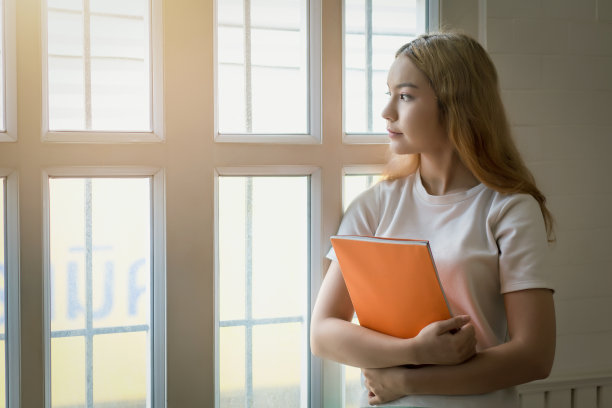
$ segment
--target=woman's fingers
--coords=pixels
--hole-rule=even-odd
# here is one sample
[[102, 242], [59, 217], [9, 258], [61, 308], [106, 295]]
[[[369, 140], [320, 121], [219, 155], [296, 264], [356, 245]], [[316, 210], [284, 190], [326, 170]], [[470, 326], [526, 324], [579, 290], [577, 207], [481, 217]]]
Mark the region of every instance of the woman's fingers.
[[443, 334], [443, 333], [456, 331], [460, 329], [470, 321], [470, 317], [467, 315], [459, 315], [461, 316], [456, 316], [449, 319], [438, 322], [437, 323], [438, 334]]

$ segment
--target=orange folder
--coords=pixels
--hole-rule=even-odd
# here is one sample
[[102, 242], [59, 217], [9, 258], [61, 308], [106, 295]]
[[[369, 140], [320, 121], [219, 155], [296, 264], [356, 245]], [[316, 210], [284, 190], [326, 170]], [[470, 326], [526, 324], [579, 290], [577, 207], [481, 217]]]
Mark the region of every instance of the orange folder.
[[405, 338], [415, 337], [421, 329], [433, 322], [450, 318], [451, 313], [440, 282], [428, 241], [355, 236], [333, 236], [331, 241], [340, 265], [345, 282], [359, 321], [362, 326], [396, 337]]

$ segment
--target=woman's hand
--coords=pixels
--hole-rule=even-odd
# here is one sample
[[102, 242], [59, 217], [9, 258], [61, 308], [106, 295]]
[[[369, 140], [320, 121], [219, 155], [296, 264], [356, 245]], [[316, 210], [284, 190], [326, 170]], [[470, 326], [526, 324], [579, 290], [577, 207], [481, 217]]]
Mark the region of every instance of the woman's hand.
[[391, 368], [371, 369], [361, 369], [365, 379], [365, 385], [368, 391], [368, 399], [370, 405], [377, 405], [395, 400], [407, 395], [404, 389], [404, 374], [407, 369], [403, 367], [389, 367]]
[[[453, 365], [461, 363], [475, 355], [476, 340], [474, 327], [469, 323], [469, 316], [457, 316], [447, 320], [432, 323], [421, 330], [415, 339], [417, 343], [419, 359], [422, 364]], [[365, 380], [365, 385], [369, 393], [368, 397], [370, 405], [376, 405], [392, 401], [407, 395], [406, 380], [407, 367], [397, 367], [366, 369], [362, 370]]]
[[450, 319], [432, 323], [425, 327], [421, 331], [415, 338], [420, 364], [452, 365], [462, 363], [476, 354], [476, 340], [474, 327], [469, 323], [470, 317], [463, 315], [454, 317]]

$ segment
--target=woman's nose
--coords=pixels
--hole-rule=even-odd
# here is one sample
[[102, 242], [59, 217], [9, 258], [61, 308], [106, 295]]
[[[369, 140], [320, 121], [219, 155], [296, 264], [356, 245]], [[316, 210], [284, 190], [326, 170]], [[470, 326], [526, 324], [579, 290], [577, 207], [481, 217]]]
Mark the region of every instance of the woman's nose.
[[384, 107], [381, 113], [381, 115], [385, 120], [390, 121], [394, 121], [396, 118], [396, 113], [394, 108], [392, 99], [390, 97], [390, 99]]

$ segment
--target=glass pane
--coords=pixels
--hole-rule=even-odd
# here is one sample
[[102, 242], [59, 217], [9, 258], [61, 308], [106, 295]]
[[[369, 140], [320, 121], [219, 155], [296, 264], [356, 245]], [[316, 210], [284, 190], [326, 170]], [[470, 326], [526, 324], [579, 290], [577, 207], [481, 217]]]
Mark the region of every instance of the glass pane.
[[[90, 406], [100, 405], [122, 407], [145, 406], [150, 394], [149, 386], [151, 346], [150, 333], [151, 317], [151, 178], [54, 178], [49, 180], [50, 212], [50, 261], [51, 345], [52, 365], [58, 374], [51, 376], [54, 406], [77, 404], [74, 390], [70, 389], [71, 383], [65, 381], [62, 372], [70, 373], [73, 383], [82, 384], [83, 388], [77, 395]], [[77, 341], [80, 348], [55, 346]]]
[[149, 105], [142, 104], [141, 100], [149, 98], [149, 83], [148, 72], [144, 67], [143, 60], [117, 59], [108, 59], [96, 59], [91, 61], [91, 94], [92, 130], [135, 131], [150, 128], [150, 112]]
[[114, 1], [88, 0], [78, 2], [66, 0], [48, 0], [48, 46], [49, 130], [151, 131], [151, 79], [149, 9], [149, 2], [145, 0]]
[[[345, 211], [352, 201], [361, 193], [381, 180], [381, 174], [346, 174], [344, 177], [343, 205]], [[361, 369], [350, 366], [344, 366], [345, 398], [345, 408], [359, 408], [360, 396], [362, 391], [361, 378]], [[356, 314], [353, 319], [353, 323], [359, 324]]]
[[344, 0], [344, 7], [344, 54], [345, 70], [344, 75], [345, 133], [385, 133], [385, 121], [380, 117], [386, 98], [386, 73], [393, 60], [395, 51], [401, 46], [419, 35], [418, 31], [419, 21], [425, 21], [426, 15], [418, 13], [417, 0], [408, 0], [400, 2], [392, 0]]
[[219, 180], [220, 187], [219, 192], [219, 279], [220, 283], [219, 308], [221, 321], [245, 319], [245, 305], [244, 300], [246, 296], [245, 288], [246, 240], [246, 180], [242, 177], [224, 177]]
[[85, 182], [81, 179], [55, 179], [50, 181], [50, 248], [51, 332], [85, 329], [86, 321], [84, 310], [86, 303], [85, 275], [84, 271], [86, 262], [84, 249], [85, 245]]
[[5, 224], [6, 213], [5, 210], [5, 200], [6, 196], [5, 191], [6, 182], [5, 178], [0, 178], [0, 408], [6, 407], [6, 371], [7, 367], [6, 362], [6, 326], [7, 308], [6, 302], [7, 298], [6, 293], [6, 277], [7, 267], [6, 269], [5, 246], [6, 243], [5, 238], [6, 233]]
[[5, 53], [4, 48], [5, 36], [4, 27], [5, 29], [4, 16], [4, 1], [0, 0], [0, 131], [6, 131], [5, 116], [5, 77], [4, 79]]
[[[222, 407], [238, 405], [245, 406], [245, 401], [250, 401], [246, 406], [280, 406], [299, 407], [305, 399], [306, 368], [301, 365], [306, 352], [305, 335], [308, 291], [309, 205], [309, 180], [306, 176], [289, 177], [219, 177], [219, 261], [220, 369], [220, 392]], [[241, 360], [237, 363], [225, 354], [229, 349], [235, 349]]]
[[245, 383], [246, 385], [245, 368], [246, 357], [245, 354], [245, 331], [244, 327], [224, 327], [220, 329], [220, 355], [219, 359], [220, 363], [220, 407], [225, 408], [244, 408], [246, 403]]
[[85, 102], [83, 96], [84, 92], [83, 69], [83, 61], [81, 57], [55, 57], [49, 56], [48, 64], [49, 76], [49, 123], [50, 129], [83, 129], [85, 125]]
[[243, 70], [240, 66], [234, 65], [220, 65], [218, 69], [218, 79], [219, 89], [223, 89], [224, 94], [219, 94], [217, 103], [219, 107], [218, 110], [218, 119], [220, 124], [223, 123], [223, 133], [242, 133], [246, 127], [246, 111], [241, 105], [240, 101], [244, 101], [246, 96], [245, 85], [245, 80]]
[[118, 14], [135, 17], [141, 17], [147, 14], [150, 0], [89, 0], [91, 11], [97, 13], [114, 14]]
[[308, 179], [304, 177], [257, 177], [252, 180], [252, 197], [251, 201], [252, 223], [252, 312], [254, 318], [268, 318], [292, 316], [302, 316], [306, 309], [308, 261]]
[[47, 0], [48, 9], [59, 9], [79, 11], [82, 10], [83, 0]]
[[305, 346], [304, 341], [304, 329], [301, 323], [256, 326], [253, 330], [253, 383], [254, 391], [252, 408], [285, 407], [300, 407], [300, 394], [302, 366], [302, 351]]
[[343, 366], [344, 370], [345, 394], [345, 408], [360, 408], [360, 401], [361, 395], [363, 391], [361, 376], [361, 369], [355, 367], [349, 366]]
[[51, 403], [52, 407], [82, 407], [86, 406], [86, 373], [85, 350], [85, 342], [83, 337], [51, 338]]
[[[149, 366], [149, 354], [147, 349], [148, 339], [148, 334], [143, 332], [113, 334], [94, 336], [93, 351], [94, 407], [133, 408], [147, 406], [147, 374]], [[120, 372], [121, 380], [116, 379]]]
[[218, 127], [220, 133], [303, 134], [308, 132], [308, 87], [307, 2], [299, 0], [250, 0], [250, 7], [246, 7], [243, 0], [217, 0], [217, 6], [218, 104]]
[[0, 408], [6, 408], [6, 376], [5, 370], [6, 366], [6, 343], [4, 340], [0, 340], [0, 369], [3, 371], [0, 371]]

